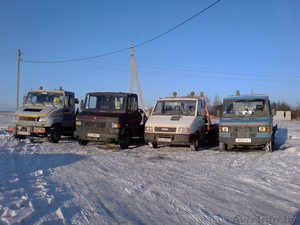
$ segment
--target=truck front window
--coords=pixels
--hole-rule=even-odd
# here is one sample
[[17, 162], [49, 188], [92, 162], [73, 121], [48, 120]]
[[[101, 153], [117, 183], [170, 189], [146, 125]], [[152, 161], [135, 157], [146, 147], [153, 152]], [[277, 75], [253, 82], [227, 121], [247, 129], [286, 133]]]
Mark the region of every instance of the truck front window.
[[125, 97], [121, 96], [103, 95], [88, 95], [86, 99], [86, 110], [95, 110], [105, 112], [124, 112], [125, 110]]
[[183, 100], [179, 101], [158, 101], [153, 111], [153, 115], [179, 115], [194, 116], [195, 114], [196, 105], [196, 101], [192, 101]]
[[52, 106], [56, 105], [60, 106], [62, 103], [63, 95], [59, 93], [43, 92], [30, 92], [25, 99], [25, 104], [29, 104], [30, 103], [34, 105], [44, 105], [44, 106], [48, 105], [52, 105]]
[[231, 101], [233, 100], [224, 101], [223, 108], [223, 116], [227, 117], [242, 116], [268, 116], [268, 106], [266, 103], [267, 101], [263, 99], [254, 99], [250, 100], [243, 100]]

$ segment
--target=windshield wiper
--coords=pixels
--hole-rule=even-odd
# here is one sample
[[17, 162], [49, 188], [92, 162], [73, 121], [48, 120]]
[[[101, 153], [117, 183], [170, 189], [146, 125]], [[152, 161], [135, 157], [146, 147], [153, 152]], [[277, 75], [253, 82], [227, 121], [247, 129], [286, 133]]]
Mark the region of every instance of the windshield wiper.
[[40, 101], [35, 102], [37, 103], [41, 103], [44, 107], [44, 103]]
[[35, 103], [34, 103], [30, 101], [29, 102], [25, 102], [25, 104], [30, 103], [34, 105], [35, 107]]

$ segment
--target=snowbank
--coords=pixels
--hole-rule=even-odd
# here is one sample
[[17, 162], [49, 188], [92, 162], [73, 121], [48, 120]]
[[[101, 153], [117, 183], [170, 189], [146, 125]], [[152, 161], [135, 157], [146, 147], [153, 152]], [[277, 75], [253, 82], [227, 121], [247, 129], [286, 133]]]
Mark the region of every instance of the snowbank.
[[154, 150], [145, 145], [133, 145], [127, 150], [120, 150], [119, 146], [111, 144], [90, 144], [86, 146], [79, 146], [75, 139], [64, 138], [56, 145], [39, 138], [29, 138], [20, 141], [13, 138], [6, 127], [12, 124], [13, 113], [0, 113], [0, 224], [149, 224], [300, 224], [300, 166], [300, 122], [290, 121], [275, 121], [279, 128], [276, 134], [275, 149], [274, 153], [266, 153], [260, 149], [236, 149], [224, 153], [218, 151], [218, 147], [204, 144], [198, 152], [191, 152], [188, 147], [161, 147]]

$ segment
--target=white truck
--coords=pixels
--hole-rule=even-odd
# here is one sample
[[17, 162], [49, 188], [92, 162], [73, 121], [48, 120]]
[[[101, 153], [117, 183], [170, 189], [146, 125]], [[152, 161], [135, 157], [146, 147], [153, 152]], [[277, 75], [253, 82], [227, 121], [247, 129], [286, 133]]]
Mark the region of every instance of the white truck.
[[159, 144], [170, 145], [183, 145], [181, 146], [189, 145], [192, 150], [196, 151], [202, 141], [207, 140], [211, 143], [218, 142], [218, 124], [212, 124], [206, 105], [203, 94], [203, 92], [201, 92], [200, 96], [195, 96], [193, 91], [190, 96], [178, 97], [176, 92], [174, 92], [172, 97], [166, 97], [163, 99], [158, 99], [156, 102], [150, 117], [148, 119], [145, 126], [145, 133], [144, 138], [151, 148], [156, 148]]
[[30, 90], [23, 100], [23, 106], [16, 111], [13, 120], [14, 126], [9, 126], [7, 129], [13, 131], [14, 138], [24, 139], [28, 136], [33, 136], [48, 137], [48, 140], [53, 143], [58, 143], [62, 135], [68, 136], [72, 136], [75, 129], [75, 103], [79, 103], [78, 99], [75, 99], [75, 95], [73, 92], [65, 91], [60, 87], [59, 90], [44, 90], [41, 86], [39, 90]]

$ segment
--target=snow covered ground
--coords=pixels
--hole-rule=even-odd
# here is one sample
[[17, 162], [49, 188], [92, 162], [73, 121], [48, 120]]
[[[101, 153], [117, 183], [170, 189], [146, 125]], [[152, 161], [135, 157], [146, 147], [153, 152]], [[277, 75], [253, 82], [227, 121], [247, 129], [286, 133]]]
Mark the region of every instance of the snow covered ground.
[[192, 152], [186, 147], [163, 147], [153, 150], [142, 144], [132, 145], [128, 150], [121, 150], [118, 145], [106, 144], [90, 144], [86, 146], [79, 146], [76, 140], [65, 137], [57, 144], [49, 143], [46, 139], [30, 138], [23, 140], [15, 140], [6, 127], [12, 124], [13, 113], [1, 112], [0, 117], [0, 225], [5, 224], [210, 224], [300, 224], [300, 122], [290, 121], [275, 121], [278, 125], [275, 143], [275, 152], [267, 153], [259, 149], [235, 149], [224, 153], [218, 151], [218, 147], [204, 144], [198, 152]]

